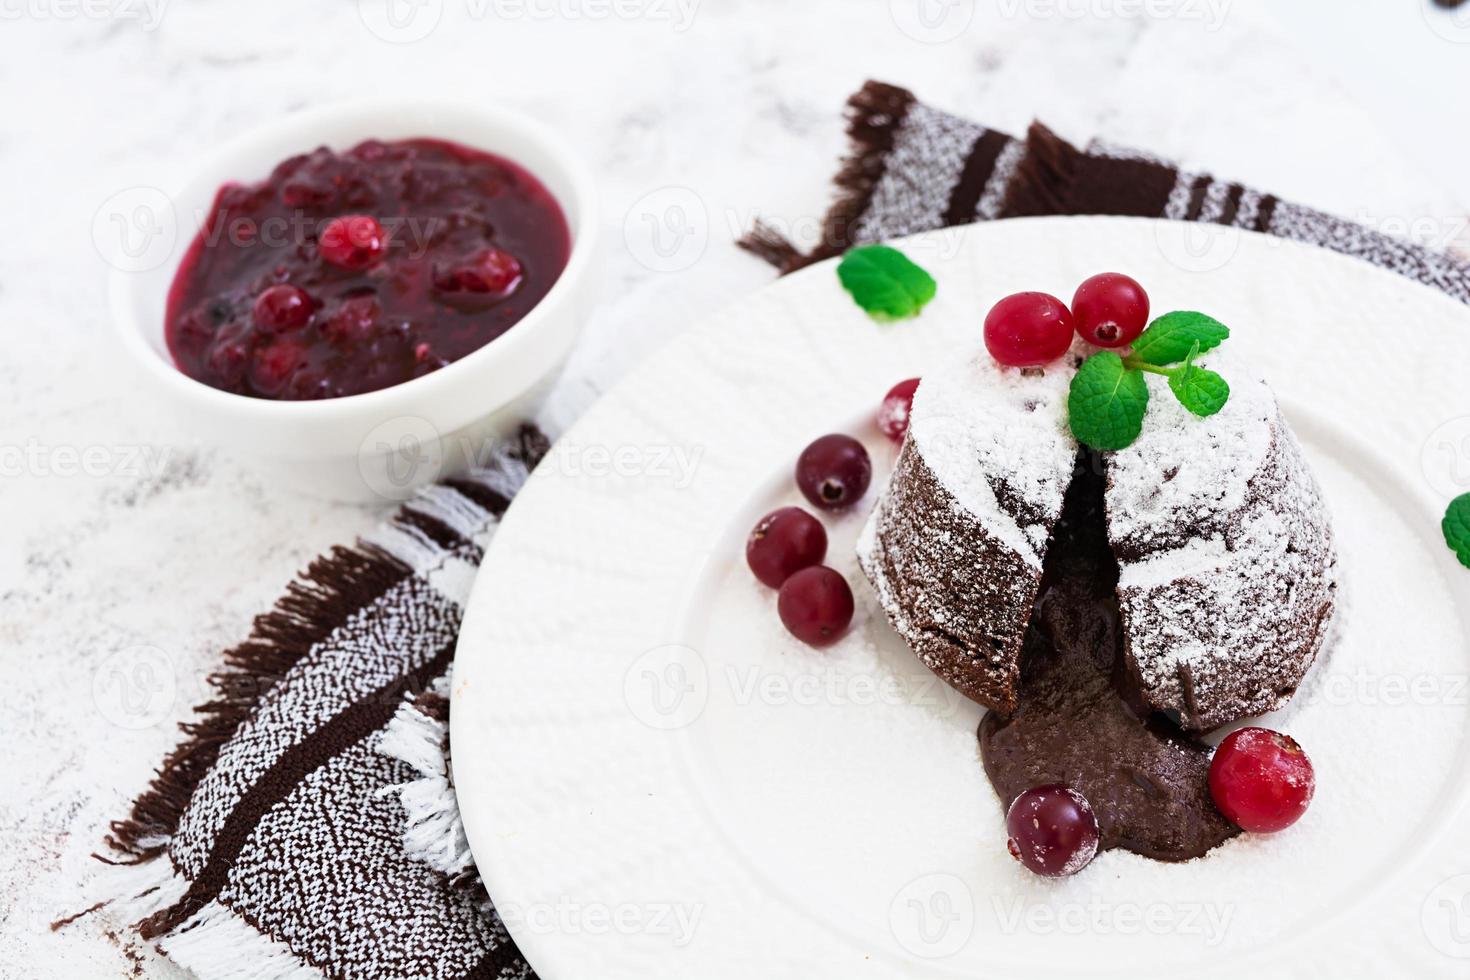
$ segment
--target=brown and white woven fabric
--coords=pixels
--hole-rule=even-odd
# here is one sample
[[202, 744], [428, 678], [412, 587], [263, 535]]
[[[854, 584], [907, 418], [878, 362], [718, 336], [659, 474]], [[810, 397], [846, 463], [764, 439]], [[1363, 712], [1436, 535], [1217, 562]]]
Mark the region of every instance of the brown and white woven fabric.
[[219, 695], [185, 731], [189, 739], [166, 760], [151, 788], [111, 831], [109, 861], [121, 863], [124, 894], [100, 912], [137, 923], [139, 935], [206, 980], [237, 978], [525, 978], [535, 976], [513, 945], [474, 875], [448, 781], [445, 691], [463, 606], [486, 545], [511, 498], [547, 447], [543, 436], [528, 428], [487, 468], [429, 489], [353, 548], [339, 548], [314, 563], [271, 612], [258, 619], [251, 639], [225, 655], [226, 666], [212, 681]]
[[[338, 549], [314, 563], [240, 646], [226, 654], [215, 701], [206, 705], [128, 818], [114, 825], [105, 860], [118, 864], [112, 898], [98, 913], [116, 918], [204, 980], [381, 980], [533, 977], [481, 886], [459, 819], [448, 762], [448, 672], [464, 600], [498, 519], [547, 446], [543, 435], [528, 428], [491, 467], [430, 489], [353, 548]], [[788, 271], [859, 244], [976, 220], [1045, 214], [1115, 214], [1163, 217], [1266, 232], [1358, 256], [1470, 301], [1470, 273], [1456, 261], [1256, 191], [1098, 144], [1081, 152], [1038, 125], [1021, 140], [924, 106], [902, 89], [871, 82], [851, 99], [852, 155], [838, 177], [840, 195], [817, 249], [806, 255], [763, 228], [741, 244]]]
[[1119, 215], [1170, 219], [1263, 233], [1326, 248], [1382, 266], [1470, 304], [1470, 267], [1448, 254], [1426, 249], [1344, 219], [1289, 202], [1240, 184], [1186, 171], [1149, 156], [1095, 141], [1084, 152], [1037, 123], [1022, 140], [924, 105], [905, 89], [870, 81], [849, 101], [849, 129], [853, 150], [837, 179], [842, 196], [826, 217], [818, 245], [806, 254], [762, 226], [740, 243], [786, 272], [841, 253], [852, 246], [975, 221], [1045, 215]]

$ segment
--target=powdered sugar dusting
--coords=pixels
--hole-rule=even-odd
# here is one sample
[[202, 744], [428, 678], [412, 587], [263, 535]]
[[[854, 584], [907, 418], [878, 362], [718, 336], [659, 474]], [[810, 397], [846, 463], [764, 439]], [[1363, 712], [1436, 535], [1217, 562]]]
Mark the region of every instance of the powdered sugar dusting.
[[[1137, 666], [1147, 698], [1155, 708], [1175, 713], [1190, 728], [1207, 729], [1245, 716], [1279, 708], [1289, 700], [1322, 647], [1332, 625], [1337, 593], [1337, 557], [1327, 508], [1293, 434], [1278, 414], [1263, 424], [1267, 452], [1249, 474], [1217, 473], [1236, 484], [1210, 499], [1237, 501], [1229, 513], [1201, 509], [1201, 519], [1192, 522], [1187, 511], [1177, 511], [1177, 524], [1145, 538], [1151, 541], [1185, 538], [1183, 545], [1129, 559], [1129, 543], [1113, 541], [1120, 557], [1119, 597], [1131, 658]], [[1114, 501], [1109, 499], [1110, 528], [1114, 523]]]
[[1066, 399], [1074, 367], [1066, 362], [1032, 374], [1001, 366], [983, 351], [962, 353], [925, 377], [915, 396], [909, 430], [926, 463], [956, 503], [1032, 566], [1039, 569], [1052, 522], [1059, 516], [1078, 448], [1066, 424]]
[[1181, 529], [1190, 528], [1206, 535], [1218, 531], [1245, 502], [1247, 486], [1271, 452], [1273, 426], [1279, 417], [1275, 398], [1260, 376], [1228, 351], [1229, 344], [1203, 355], [1198, 362], [1222, 375], [1231, 386], [1231, 396], [1218, 414], [1202, 419], [1183, 408], [1162, 376], [1146, 374], [1151, 396], [1141, 435], [1131, 446], [1109, 455], [1108, 523], [1111, 539], [1129, 551], [1141, 553], [1182, 544]]

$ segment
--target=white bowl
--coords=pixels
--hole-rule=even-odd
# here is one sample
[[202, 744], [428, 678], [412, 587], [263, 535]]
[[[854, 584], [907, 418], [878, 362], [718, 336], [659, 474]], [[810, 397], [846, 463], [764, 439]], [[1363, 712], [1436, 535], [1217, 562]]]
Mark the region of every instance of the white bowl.
[[[167, 243], [166, 254], [141, 261], [116, 260], [110, 286], [112, 317], [122, 339], [158, 391], [203, 439], [249, 460], [269, 478], [325, 498], [361, 501], [404, 498], [425, 484], [473, 466], [533, 410], [572, 348], [588, 313], [593, 291], [598, 214], [593, 184], [585, 168], [552, 134], [524, 116], [500, 109], [429, 101], [372, 101], [292, 114], [235, 140], [214, 153], [179, 191], [162, 196], [148, 210], [155, 240]], [[549, 293], [514, 327], [480, 349], [431, 374], [389, 388], [342, 398], [292, 402], [253, 398], [221, 391], [188, 377], [175, 366], [164, 339], [167, 294], [184, 251], [198, 233], [222, 183], [262, 181], [280, 160], [325, 144], [340, 151], [368, 138], [391, 140], [415, 137], [442, 138], [501, 155], [523, 166], [545, 184], [565, 213], [573, 241], [568, 265]]]

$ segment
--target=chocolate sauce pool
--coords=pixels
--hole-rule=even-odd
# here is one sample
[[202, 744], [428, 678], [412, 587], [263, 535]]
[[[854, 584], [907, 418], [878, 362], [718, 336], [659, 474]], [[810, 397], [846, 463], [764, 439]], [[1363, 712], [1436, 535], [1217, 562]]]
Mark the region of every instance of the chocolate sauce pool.
[[1087, 453], [1070, 488], [1044, 566], [1041, 586], [1024, 642], [1017, 709], [1008, 720], [990, 711], [981, 722], [979, 736], [985, 771], [1005, 804], [1030, 787], [1061, 782], [1081, 792], [1093, 807], [1101, 828], [1101, 849], [1122, 848], [1158, 860], [1179, 861], [1200, 856], [1239, 832], [1215, 808], [1207, 784], [1210, 748], [1143, 707], [1123, 656], [1124, 638], [1115, 593], [1120, 572], [1105, 535], [1102, 468], [1098, 457]]

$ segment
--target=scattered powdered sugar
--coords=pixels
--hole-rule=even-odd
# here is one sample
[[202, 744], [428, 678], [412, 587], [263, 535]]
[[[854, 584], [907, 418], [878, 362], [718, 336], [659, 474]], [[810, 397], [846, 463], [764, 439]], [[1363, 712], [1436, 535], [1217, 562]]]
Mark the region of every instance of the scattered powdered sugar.
[[1181, 544], [1181, 529], [1191, 529], [1192, 534], [1217, 532], [1244, 504], [1248, 485], [1272, 449], [1273, 427], [1279, 417], [1275, 398], [1260, 376], [1222, 347], [1201, 356], [1200, 364], [1222, 375], [1231, 386], [1231, 396], [1218, 414], [1203, 419], [1183, 408], [1162, 376], [1147, 374], [1150, 400], [1141, 435], [1131, 446], [1108, 455], [1108, 520], [1111, 539], [1128, 550], [1144, 553]]
[[915, 396], [909, 430], [928, 467], [960, 506], [1033, 567], [1039, 567], [1051, 525], [1061, 512], [1063, 498], [1073, 472], [1077, 446], [1066, 425], [1066, 398], [1074, 368], [1068, 363], [1029, 374], [999, 365], [985, 352], [966, 351], [925, 376]]

